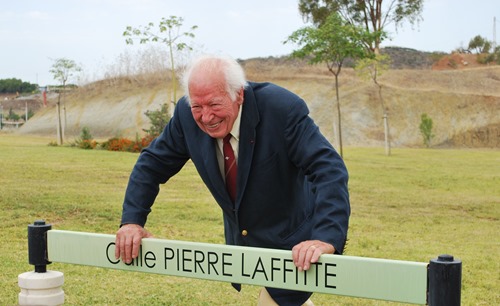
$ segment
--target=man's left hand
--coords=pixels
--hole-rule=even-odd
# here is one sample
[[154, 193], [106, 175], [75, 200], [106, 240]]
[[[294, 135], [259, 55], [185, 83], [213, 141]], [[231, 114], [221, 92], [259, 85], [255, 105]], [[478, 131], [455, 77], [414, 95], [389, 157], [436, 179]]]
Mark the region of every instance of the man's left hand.
[[292, 251], [293, 259], [295, 266], [301, 271], [307, 271], [310, 267], [312, 263], [316, 263], [322, 254], [332, 254], [336, 251], [333, 245], [317, 240], [308, 240], [300, 243], [293, 247]]

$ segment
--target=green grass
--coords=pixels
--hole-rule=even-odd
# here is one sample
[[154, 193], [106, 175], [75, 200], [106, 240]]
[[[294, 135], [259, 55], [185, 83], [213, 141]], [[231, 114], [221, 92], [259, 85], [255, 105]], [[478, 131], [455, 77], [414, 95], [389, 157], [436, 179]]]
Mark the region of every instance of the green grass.
[[[462, 305], [500, 305], [500, 151], [496, 150], [462, 150], [394, 149], [391, 157], [384, 156], [383, 148], [346, 148], [343, 153], [350, 173], [350, 187], [352, 211], [347, 255], [361, 256], [427, 262], [441, 254], [451, 254], [463, 261]], [[27, 226], [37, 219], [44, 219], [56, 229], [115, 234], [120, 220], [121, 204], [129, 174], [138, 154], [46, 146], [52, 139], [0, 134], [0, 213], [1, 229], [0, 259], [2, 272], [0, 276], [0, 305], [15, 305], [18, 297], [17, 275], [34, 269], [27, 263]], [[238, 293], [225, 283], [53, 263], [47, 268], [65, 273], [66, 305], [255, 305], [260, 287], [244, 286], [242, 292]], [[222, 213], [198, 176], [192, 164], [188, 164], [175, 178], [162, 187], [147, 226], [158, 238], [223, 243]], [[316, 305], [398, 305], [394, 303], [320, 294], [314, 294], [313, 299]]]

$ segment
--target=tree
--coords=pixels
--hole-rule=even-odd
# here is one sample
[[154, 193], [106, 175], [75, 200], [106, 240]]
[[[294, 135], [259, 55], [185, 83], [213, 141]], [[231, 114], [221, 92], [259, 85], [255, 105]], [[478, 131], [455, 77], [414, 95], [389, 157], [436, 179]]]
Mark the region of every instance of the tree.
[[375, 53], [379, 53], [380, 45], [384, 38], [383, 35], [387, 26], [392, 23], [395, 25], [396, 29], [406, 21], [413, 25], [420, 21], [424, 0], [319, 0], [299, 0], [299, 10], [304, 19], [308, 21], [312, 21], [315, 25], [321, 25], [332, 12], [336, 12], [341, 16], [343, 20], [353, 25], [364, 28], [368, 32], [375, 34], [375, 39], [365, 40], [365, 47]]
[[335, 83], [337, 114], [337, 136], [341, 156], [343, 156], [341, 125], [341, 117], [339, 93], [339, 84], [338, 80], [344, 62], [346, 58], [351, 58], [355, 59], [364, 57], [368, 55], [363, 46], [363, 41], [368, 41], [367, 34], [363, 29], [350, 25], [343, 21], [337, 13], [332, 13], [322, 24], [316, 27], [312, 26], [302, 28], [292, 33], [287, 39], [285, 43], [291, 42], [296, 44], [301, 48], [292, 52], [292, 57], [303, 58], [307, 58], [310, 64], [326, 63], [328, 70], [335, 76]]
[[144, 44], [150, 42], [157, 42], [166, 44], [168, 47], [171, 67], [172, 89], [172, 100], [171, 102], [174, 106], [177, 100], [176, 93], [177, 89], [174, 56], [174, 46], [177, 51], [185, 49], [192, 50], [192, 47], [183, 42], [178, 41], [184, 37], [193, 38], [196, 36], [191, 32], [199, 27], [195, 25], [188, 29], [191, 31], [181, 32], [181, 28], [184, 20], [182, 17], [170, 16], [168, 19], [163, 17], [155, 29], [155, 23], [151, 22], [146, 26], [140, 26], [136, 28], [129, 26], [127, 26], [123, 34], [126, 39], [126, 44], [134, 44], [134, 39], [138, 39], [140, 44]]
[[9, 110], [7, 118], [6, 118], [7, 120], [16, 121], [20, 120], [20, 116], [13, 111], [12, 106]]
[[52, 67], [49, 71], [53, 74], [53, 78], [58, 81], [59, 81], [64, 90], [68, 81], [73, 77], [74, 73], [79, 72], [82, 70], [80, 66], [76, 64], [76, 62], [72, 60], [64, 58], [53, 59], [53, 63]]
[[497, 46], [494, 51], [494, 59], [496, 63], [500, 65], [500, 46]]
[[144, 113], [150, 119], [151, 125], [149, 129], [143, 129], [147, 134], [153, 138], [159, 136], [169, 121], [170, 120], [170, 116], [168, 112], [168, 105], [164, 103], [161, 105], [160, 109], [152, 111], [149, 110]]
[[[66, 88], [67, 82], [73, 77], [74, 73], [79, 72], [83, 69], [74, 61], [66, 58], [59, 58], [54, 60], [53, 59], [53, 64], [51, 69], [49, 71], [53, 76], [55, 80], [59, 81], [62, 87], [62, 92], [64, 92]], [[64, 138], [64, 134], [66, 123], [66, 111], [65, 106], [63, 103], [64, 121], [62, 126], [61, 119], [60, 107], [61, 99], [61, 90], [59, 90], [57, 106], [57, 116], [58, 120], [57, 127], [57, 133], [58, 137], [57, 141], [59, 145], [63, 144]]]
[[425, 113], [421, 115], [421, 122], [419, 126], [420, 131], [423, 137], [423, 142], [426, 147], [430, 147], [431, 141], [434, 136], [435, 136], [432, 132], [433, 124], [433, 120]]
[[37, 90], [38, 86], [37, 84], [32, 84], [28, 82], [23, 82], [22, 80], [14, 78], [9, 78], [11, 79], [0, 79], [0, 93], [17, 93], [15, 92], [24, 93], [28, 93]]
[[[321, 0], [299, 0], [299, 10], [305, 20], [311, 21], [318, 26], [324, 23], [326, 18], [330, 13], [335, 12], [339, 14], [343, 20], [349, 24], [363, 28], [366, 32], [372, 34], [365, 36], [364, 44], [365, 48], [375, 55], [380, 55], [380, 44], [386, 37], [386, 27], [390, 24], [395, 24], [396, 30], [406, 21], [413, 25], [420, 22], [424, 0]], [[386, 153], [390, 154], [390, 148], [388, 140], [388, 129], [387, 112], [384, 110], [384, 125], [386, 132]], [[373, 69], [371, 77], [375, 82], [377, 79], [377, 74], [381, 69]], [[379, 96], [381, 99], [381, 86], [376, 82], [379, 87]]]
[[96, 143], [94, 140], [89, 128], [87, 127], [83, 127], [80, 134], [80, 138], [76, 139], [75, 143], [79, 148], [86, 149], [94, 149], [96, 145]]
[[468, 45], [468, 49], [471, 50], [475, 50], [476, 54], [480, 54], [487, 53], [490, 51], [492, 45], [491, 44], [487, 39], [482, 37], [478, 35], [471, 39]]
[[378, 94], [381, 105], [383, 115], [384, 125], [384, 129], [385, 151], [388, 156], [391, 154], [390, 133], [389, 128], [388, 111], [388, 107], [386, 107], [382, 94], [382, 84], [378, 82], [378, 77], [388, 70], [390, 65], [390, 56], [378, 54], [374, 57], [369, 57], [359, 60], [356, 65], [355, 69], [361, 77], [370, 78], [378, 88]]

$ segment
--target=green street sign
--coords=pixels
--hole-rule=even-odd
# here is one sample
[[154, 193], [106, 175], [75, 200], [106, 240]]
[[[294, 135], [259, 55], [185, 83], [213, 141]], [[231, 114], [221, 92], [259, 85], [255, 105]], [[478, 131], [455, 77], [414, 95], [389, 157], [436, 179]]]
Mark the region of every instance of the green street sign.
[[146, 238], [142, 240], [139, 256], [128, 265], [115, 257], [115, 235], [53, 230], [48, 230], [47, 235], [48, 261], [99, 267], [185, 277], [297, 290], [418, 304], [426, 304], [427, 286], [427, 263], [324, 254], [308, 271], [300, 271], [294, 266], [291, 251], [271, 249], [236, 246]]

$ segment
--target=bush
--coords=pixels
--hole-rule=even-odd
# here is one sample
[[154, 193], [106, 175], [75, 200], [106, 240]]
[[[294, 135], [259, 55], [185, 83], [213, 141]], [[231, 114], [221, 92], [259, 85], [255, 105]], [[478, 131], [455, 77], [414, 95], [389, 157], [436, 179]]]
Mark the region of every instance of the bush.
[[136, 142], [139, 150], [137, 151], [139, 152], [143, 149], [149, 146], [149, 144], [157, 137], [150, 135], [146, 135], [146, 136], [140, 139], [137, 138]]
[[431, 141], [434, 136], [432, 133], [433, 123], [432, 119], [426, 114], [425, 113], [421, 115], [421, 122], [419, 127], [422, 135], [424, 144], [426, 147], [430, 147]]
[[75, 143], [79, 148], [86, 149], [93, 149], [97, 146], [97, 142], [93, 140], [93, 138], [88, 127], [83, 127], [80, 136], [80, 138], [75, 141]]
[[[137, 133], [135, 141], [121, 137], [117, 137], [111, 138], [100, 144], [100, 148], [111, 151], [134, 152], [140, 152], [150, 144], [152, 140], [156, 138], [163, 130], [170, 119], [168, 112], [168, 108], [167, 104], [163, 104], [159, 110], [153, 111], [148, 111], [145, 113], [151, 121], [151, 127], [147, 130], [143, 130], [148, 134], [144, 137], [140, 138]], [[86, 149], [95, 149], [97, 146], [97, 142], [93, 140], [90, 130], [86, 127], [83, 127], [80, 137], [75, 143], [79, 148]]]
[[112, 138], [102, 144], [102, 147], [107, 150], [114, 151], [129, 151], [132, 144], [132, 141], [126, 138]]
[[145, 114], [149, 119], [151, 123], [150, 129], [143, 129], [147, 134], [153, 137], [157, 137], [163, 130], [170, 119], [168, 108], [168, 106], [165, 102], [158, 110], [150, 111], [146, 111]]
[[477, 57], [477, 62], [481, 64], [485, 64], [494, 63], [495, 61], [495, 57], [496, 57], [494, 53], [485, 53], [483, 54], [478, 54]]
[[83, 127], [81, 132], [80, 137], [83, 140], [92, 140], [93, 138], [90, 132], [89, 128], [85, 127]]
[[16, 121], [20, 120], [20, 116], [14, 112], [12, 108], [10, 108], [8, 113], [8, 117], [7, 115], [6, 120]]
[[154, 137], [150, 135], [148, 135], [140, 139], [137, 135], [135, 141], [125, 138], [118, 137], [112, 138], [101, 144], [101, 148], [112, 151], [135, 152], [140, 152], [150, 144]]
[[97, 145], [97, 142], [93, 140], [83, 140], [78, 143], [78, 147], [84, 149], [95, 149]]

